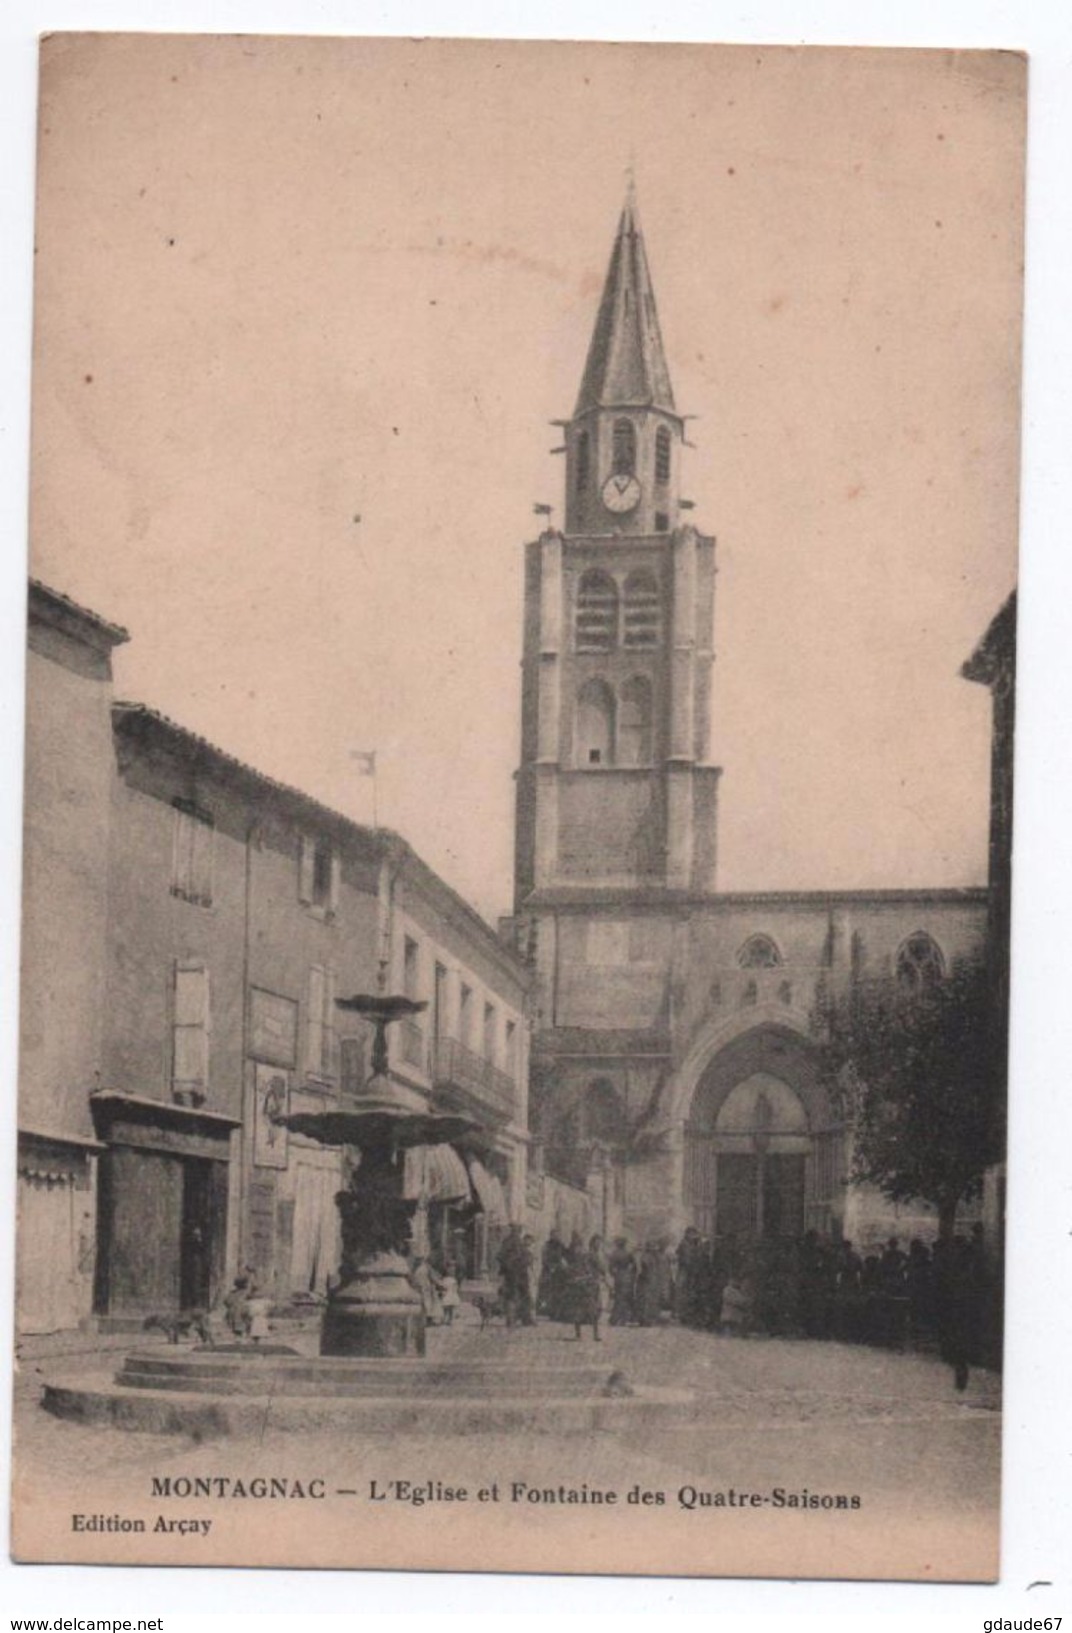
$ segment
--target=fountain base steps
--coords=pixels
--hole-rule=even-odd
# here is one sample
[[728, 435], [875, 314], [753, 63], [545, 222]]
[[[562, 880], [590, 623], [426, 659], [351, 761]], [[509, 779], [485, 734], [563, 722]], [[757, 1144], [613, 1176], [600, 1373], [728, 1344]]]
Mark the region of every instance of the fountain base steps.
[[342, 1428], [373, 1434], [445, 1435], [514, 1432], [558, 1434], [610, 1429], [691, 1417], [694, 1398], [690, 1390], [632, 1385], [609, 1365], [584, 1364], [523, 1367], [508, 1361], [445, 1362], [403, 1358], [380, 1359], [312, 1357], [290, 1354], [226, 1353], [205, 1349], [171, 1355], [157, 1351], [132, 1352], [115, 1375], [102, 1372], [44, 1384], [42, 1406], [54, 1416], [85, 1424], [100, 1424], [136, 1431], [209, 1437], [262, 1434], [269, 1429], [308, 1431]]

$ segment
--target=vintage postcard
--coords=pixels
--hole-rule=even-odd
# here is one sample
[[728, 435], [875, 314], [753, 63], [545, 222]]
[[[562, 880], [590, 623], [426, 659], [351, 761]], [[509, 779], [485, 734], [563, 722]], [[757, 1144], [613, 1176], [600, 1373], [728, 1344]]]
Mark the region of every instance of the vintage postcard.
[[1013, 52], [58, 34], [41, 44], [20, 1076], [14, 1555], [28, 1561], [990, 1581], [998, 1574], [1007, 1035], [1026, 59]]

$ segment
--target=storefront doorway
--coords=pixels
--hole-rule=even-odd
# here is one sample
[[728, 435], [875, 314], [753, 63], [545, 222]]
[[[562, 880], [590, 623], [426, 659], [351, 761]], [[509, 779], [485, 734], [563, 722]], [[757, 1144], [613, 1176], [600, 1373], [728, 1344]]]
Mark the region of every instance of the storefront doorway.
[[107, 1147], [98, 1161], [98, 1240], [94, 1304], [97, 1314], [115, 1318], [211, 1309], [222, 1297], [226, 1246], [229, 1136], [235, 1121], [216, 1114], [156, 1103], [137, 1097], [108, 1093], [94, 1098], [94, 1115]]

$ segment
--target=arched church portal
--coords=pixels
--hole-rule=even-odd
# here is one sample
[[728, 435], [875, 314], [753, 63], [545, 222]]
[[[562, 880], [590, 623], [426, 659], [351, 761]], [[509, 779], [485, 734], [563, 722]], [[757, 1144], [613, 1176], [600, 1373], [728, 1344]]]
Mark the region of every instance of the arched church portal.
[[826, 1164], [818, 1160], [831, 1137], [831, 1118], [814, 1051], [807, 1039], [787, 1028], [764, 1024], [729, 1042], [713, 1057], [697, 1081], [685, 1127], [685, 1203], [689, 1221], [705, 1236], [724, 1238], [798, 1236], [817, 1220], [827, 1199], [816, 1194]]

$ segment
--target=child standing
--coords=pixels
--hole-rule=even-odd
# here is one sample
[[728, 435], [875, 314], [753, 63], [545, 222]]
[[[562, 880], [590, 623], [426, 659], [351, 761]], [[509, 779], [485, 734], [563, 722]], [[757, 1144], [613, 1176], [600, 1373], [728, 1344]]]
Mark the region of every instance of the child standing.
[[459, 1308], [461, 1303], [456, 1266], [452, 1260], [446, 1260], [439, 1282], [439, 1288], [445, 1326], [453, 1325], [455, 1310]]

